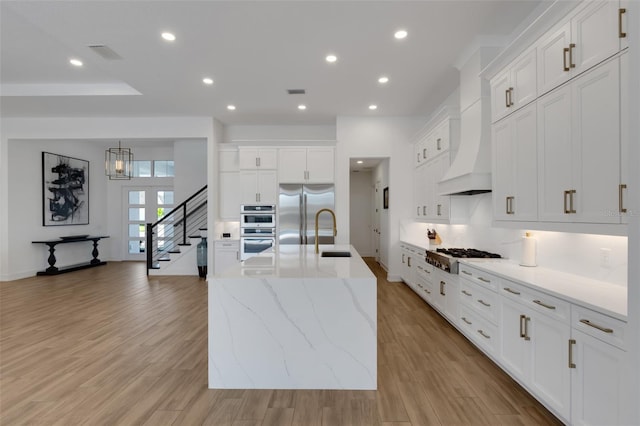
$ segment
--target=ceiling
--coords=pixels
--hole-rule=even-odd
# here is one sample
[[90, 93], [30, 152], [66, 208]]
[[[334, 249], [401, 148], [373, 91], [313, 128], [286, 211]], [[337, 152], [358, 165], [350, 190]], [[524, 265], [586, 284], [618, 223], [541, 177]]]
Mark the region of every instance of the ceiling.
[[[368, 115], [399, 116], [428, 114], [458, 86], [458, 72], [452, 64], [479, 35], [508, 36], [541, 4], [541, 0], [395, 1], [55, 1], [0, 1], [0, 88], [2, 117], [166, 116], [212, 116], [227, 124], [334, 124], [337, 115], [364, 116]], [[96, 54], [89, 45], [106, 45], [122, 58], [110, 61]], [[396, 29], [406, 29], [409, 37], [400, 41], [392, 37]], [[168, 30], [178, 37], [174, 42], [164, 41], [159, 34]], [[305, 95], [287, 95], [287, 89], [306, 89]], [[82, 68], [69, 65], [70, 57], [84, 61]], [[330, 52], [339, 58], [333, 65], [324, 60]], [[202, 83], [203, 77], [211, 77], [215, 84], [208, 86]], [[384, 74], [390, 81], [383, 85], [376, 80]], [[236, 111], [227, 111], [228, 104], [236, 105]], [[377, 104], [377, 111], [368, 110], [369, 104]], [[298, 104], [306, 104], [307, 110], [298, 110]]]

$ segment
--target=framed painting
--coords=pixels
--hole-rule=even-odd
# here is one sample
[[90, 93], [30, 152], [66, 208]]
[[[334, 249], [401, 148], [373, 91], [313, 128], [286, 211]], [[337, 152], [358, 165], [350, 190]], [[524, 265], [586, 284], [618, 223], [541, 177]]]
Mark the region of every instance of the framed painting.
[[89, 161], [42, 151], [42, 188], [43, 210], [43, 226], [78, 225], [89, 225]]

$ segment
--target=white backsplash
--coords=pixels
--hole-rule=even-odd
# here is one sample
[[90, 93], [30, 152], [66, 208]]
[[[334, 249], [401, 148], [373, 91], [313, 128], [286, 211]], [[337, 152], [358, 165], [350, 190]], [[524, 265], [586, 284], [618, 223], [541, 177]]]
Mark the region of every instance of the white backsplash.
[[221, 239], [223, 233], [230, 233], [231, 237], [229, 238], [236, 240], [240, 239], [240, 222], [236, 221], [230, 221], [228, 222], [216, 222], [214, 228], [214, 239]]
[[[627, 287], [627, 237], [569, 233], [540, 231], [531, 231], [533, 236], [537, 241], [537, 262], [538, 266], [609, 282], [616, 285]], [[435, 229], [442, 239], [442, 247], [453, 247], [474, 248], [500, 254], [504, 257], [519, 261], [521, 254], [521, 242], [526, 229], [519, 230], [491, 227], [492, 212], [491, 193], [472, 196], [470, 206], [471, 215], [468, 225], [451, 225], [433, 224], [405, 221], [400, 224], [400, 240], [423, 246], [428, 246], [427, 229]], [[610, 267], [601, 267], [601, 248], [610, 249]]]

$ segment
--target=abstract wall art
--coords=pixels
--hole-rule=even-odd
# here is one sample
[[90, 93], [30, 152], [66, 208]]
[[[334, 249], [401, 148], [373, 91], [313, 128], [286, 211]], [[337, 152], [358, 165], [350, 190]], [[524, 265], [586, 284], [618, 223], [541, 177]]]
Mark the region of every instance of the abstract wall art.
[[42, 151], [43, 213], [43, 226], [76, 225], [89, 225], [89, 161]]

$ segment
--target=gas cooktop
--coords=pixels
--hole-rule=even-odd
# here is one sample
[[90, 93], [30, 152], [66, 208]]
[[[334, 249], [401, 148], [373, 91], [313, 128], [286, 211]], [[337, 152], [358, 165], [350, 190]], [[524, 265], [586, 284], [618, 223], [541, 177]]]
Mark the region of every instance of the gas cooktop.
[[426, 256], [426, 262], [449, 273], [458, 274], [458, 258], [502, 258], [499, 254], [492, 253], [475, 249], [453, 248], [439, 248], [434, 251], [427, 249]]

